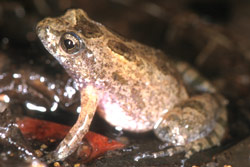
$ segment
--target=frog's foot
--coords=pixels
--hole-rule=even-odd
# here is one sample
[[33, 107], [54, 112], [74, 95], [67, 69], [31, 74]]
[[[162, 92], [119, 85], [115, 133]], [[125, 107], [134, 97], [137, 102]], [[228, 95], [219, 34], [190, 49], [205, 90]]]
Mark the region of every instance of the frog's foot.
[[167, 148], [163, 150], [156, 152], [149, 153], [151, 152], [149, 152], [141, 153], [135, 156], [134, 159], [135, 161], [139, 161], [140, 159], [155, 158], [166, 157], [174, 155], [185, 151], [185, 147], [183, 146], [174, 146], [176, 147]]
[[185, 152], [185, 158], [190, 158], [193, 154], [202, 150], [204, 150], [216, 145], [218, 145], [220, 144], [220, 140], [217, 136], [215, 132], [213, 131], [210, 135], [204, 138], [202, 138], [193, 142], [191, 142], [186, 145], [169, 147], [159, 151], [150, 153], [149, 152], [143, 153], [141, 153], [134, 157], [135, 162], [136, 161], [138, 161], [141, 159], [153, 158], [168, 157], [184, 152]]
[[226, 123], [227, 117], [226, 110], [224, 109], [221, 114], [216, 121], [214, 129], [205, 137], [199, 139], [189, 143], [186, 145], [185, 146], [185, 156], [186, 158], [190, 158], [194, 153], [207, 149], [208, 149], [214, 146], [219, 146], [224, 135], [226, 130], [226, 126], [227, 122]]
[[225, 123], [226, 118], [226, 114], [221, 114], [221, 115], [217, 120], [215, 127], [207, 136], [196, 140], [185, 145], [175, 146], [171, 146], [171, 143], [167, 143], [163, 145], [159, 146], [160, 151], [156, 152], [149, 153], [149, 152], [139, 154], [133, 158], [135, 161], [139, 161], [140, 159], [153, 158], [167, 157], [184, 152], [185, 152], [185, 158], [189, 158], [195, 153], [203, 150], [208, 149], [214, 146], [219, 146], [220, 142], [223, 137], [225, 131], [226, 121]]
[[195, 96], [187, 100], [180, 103], [170, 110], [159, 122], [155, 127], [155, 134], [163, 141], [167, 143], [172, 143], [175, 147], [166, 149], [157, 153], [153, 153], [150, 155], [144, 155], [144, 157], [155, 157], [170, 156], [180, 152], [185, 152], [185, 157], [188, 158], [196, 152], [210, 148], [219, 145], [225, 133], [226, 122], [227, 118], [226, 111], [224, 104], [216, 94], [203, 94], [198, 96]]

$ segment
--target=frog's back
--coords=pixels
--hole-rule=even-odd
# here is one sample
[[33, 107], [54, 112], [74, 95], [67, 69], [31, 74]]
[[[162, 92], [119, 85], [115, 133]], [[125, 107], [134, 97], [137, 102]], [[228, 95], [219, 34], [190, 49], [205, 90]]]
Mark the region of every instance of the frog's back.
[[103, 70], [111, 72], [109, 73], [110, 88], [108, 93], [104, 97], [100, 107], [100, 113], [107, 121], [115, 126], [119, 126], [127, 130], [141, 132], [152, 130], [155, 124], [160, 117], [177, 103], [182, 100], [188, 97], [187, 93], [177, 71], [172, 62], [168, 59], [164, 53], [156, 49], [138, 43], [134, 41], [124, 40], [118, 36], [110, 35], [110, 38], [105, 38], [107, 41], [107, 47], [110, 51], [109, 56], [111, 61], [113, 59], [113, 64], [109, 70]]

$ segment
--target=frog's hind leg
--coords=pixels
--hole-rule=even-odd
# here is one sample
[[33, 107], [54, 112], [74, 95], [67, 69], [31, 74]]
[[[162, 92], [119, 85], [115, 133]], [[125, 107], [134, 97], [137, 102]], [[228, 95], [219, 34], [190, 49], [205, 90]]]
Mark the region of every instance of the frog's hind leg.
[[171, 156], [182, 152], [185, 152], [185, 156], [186, 158], [190, 158], [194, 153], [210, 148], [213, 146], [218, 146], [224, 135], [227, 123], [227, 116], [225, 108], [222, 108], [221, 114], [220, 115], [216, 120], [216, 122], [213, 130], [206, 136], [191, 142], [183, 145], [175, 146], [171, 147], [171, 143], [167, 147], [161, 148], [162, 150], [157, 152], [149, 153], [144, 153], [140, 155], [137, 155], [134, 159], [137, 161], [144, 158], [155, 158]]
[[192, 92], [192, 96], [188, 99], [179, 102], [164, 115], [156, 124], [154, 128], [154, 131], [157, 137], [168, 144], [167, 146], [172, 146], [165, 148], [161, 151], [153, 153], [145, 153], [134, 158], [138, 160], [142, 158], [154, 158], [167, 156], [171, 156], [181, 152], [185, 152], [185, 157], [188, 158], [196, 152], [210, 148], [219, 145], [225, 133], [226, 124], [227, 120], [226, 107], [227, 101], [224, 97], [217, 93], [215, 88], [204, 78], [195, 70], [187, 64], [182, 62], [177, 62], [176, 66], [182, 77], [184, 82]]
[[163, 116], [158, 122], [155, 126], [154, 131], [157, 137], [175, 147], [169, 148], [158, 153], [151, 154], [156, 156], [170, 156], [177, 153], [185, 151], [186, 157], [190, 157], [194, 152], [198, 152], [202, 150], [207, 149], [213, 146], [219, 145], [221, 140], [224, 135], [225, 131], [225, 122], [227, 121], [226, 110], [225, 105], [226, 107], [227, 101], [221, 95], [217, 93], [214, 87], [204, 78], [197, 72], [187, 64], [182, 62], [177, 62], [177, 68], [181, 74], [184, 82], [188, 85], [190, 89], [193, 89], [196, 94], [185, 100], [178, 103]]
[[214, 128], [207, 136], [194, 141], [189, 143], [186, 145], [185, 146], [185, 157], [188, 158], [189, 158], [196, 152], [210, 148], [214, 146], [219, 146], [223, 137], [224, 137], [225, 132], [227, 123], [227, 112], [225, 108], [223, 108], [220, 115], [216, 121]]
[[214, 128], [211, 132], [210, 134], [203, 138], [197, 140], [186, 145], [186, 156], [189, 157], [195, 152], [206, 149], [214, 145], [219, 145], [220, 142], [225, 132], [227, 119], [227, 112], [225, 106], [227, 104], [227, 100], [222, 97], [222, 96], [218, 94], [215, 88], [210, 82], [201, 75], [191, 66], [187, 63], [181, 61], [177, 61], [176, 64], [177, 69], [181, 75], [182, 78], [185, 84], [192, 90], [199, 93], [206, 93], [213, 94], [221, 99], [217, 99], [221, 102], [222, 106], [221, 108], [218, 112], [218, 118], [216, 119], [216, 123]]
[[177, 147], [170, 148], [162, 152], [159, 152], [159, 155], [172, 155], [181, 152], [186, 151], [186, 157], [190, 157], [193, 153], [215, 146], [219, 144], [225, 132], [225, 123], [227, 119], [226, 114], [225, 104], [221, 99], [219, 95], [206, 93], [205, 94], [194, 96], [187, 100], [183, 101], [178, 104], [167, 113], [163, 117], [155, 127], [154, 131], [157, 137], [173, 146]]

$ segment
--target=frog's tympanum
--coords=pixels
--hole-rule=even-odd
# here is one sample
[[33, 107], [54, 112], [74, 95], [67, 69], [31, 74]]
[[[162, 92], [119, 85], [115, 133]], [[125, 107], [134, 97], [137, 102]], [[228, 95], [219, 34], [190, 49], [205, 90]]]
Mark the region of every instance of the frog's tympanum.
[[[47, 18], [41, 21], [37, 27], [37, 31], [38, 35], [46, 49], [57, 59], [75, 81], [81, 94], [81, 111], [77, 121], [55, 151], [50, 154], [51, 160], [62, 160], [75, 151], [84, 136], [88, 131], [93, 117], [96, 111], [110, 124], [128, 131], [139, 133], [153, 130], [158, 138], [174, 147], [153, 154], [154, 157], [165, 155], [171, 155], [184, 151], [186, 156], [189, 157], [195, 152], [206, 149], [219, 144], [225, 132], [226, 116], [226, 100], [216, 92], [214, 88], [193, 69], [183, 62], [173, 62], [161, 51], [144, 45], [132, 40], [127, 40], [111, 31], [101, 24], [90, 19], [84, 11], [78, 9], [67, 11], [65, 15], [55, 18]], [[196, 92], [191, 95], [187, 91], [187, 87], [191, 88]]]

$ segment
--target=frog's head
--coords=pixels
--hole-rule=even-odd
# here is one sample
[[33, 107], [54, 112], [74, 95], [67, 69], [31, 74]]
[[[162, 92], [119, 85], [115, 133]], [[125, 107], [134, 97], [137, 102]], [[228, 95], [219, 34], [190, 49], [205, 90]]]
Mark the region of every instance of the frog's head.
[[128, 41], [108, 29], [104, 26], [90, 19], [84, 11], [80, 9], [73, 9], [67, 11], [63, 16], [52, 18], [47, 18], [38, 23], [37, 28], [37, 34], [45, 47], [59, 62], [76, 81], [93, 82], [98, 78], [103, 81], [104, 76], [109, 79], [107, 76], [112, 77], [112, 71], [114, 71], [114, 66], [119, 66], [119, 68], [125, 64], [131, 64], [131, 62], [135, 62], [136, 58], [133, 52], [132, 45], [125, 43]]
[[95, 43], [103, 41], [99, 39], [103, 37], [103, 33], [101, 29], [102, 25], [99, 24], [88, 18], [87, 14], [83, 10], [79, 9], [73, 9], [67, 11], [64, 16], [53, 18], [47, 18], [39, 22], [37, 26], [37, 33], [40, 39], [45, 47], [59, 62], [66, 70], [72, 74], [78, 71], [82, 68], [86, 66], [86, 60], [89, 64], [91, 61], [86, 59], [93, 57], [93, 54], [97, 54], [93, 48], [97, 46], [101, 46], [100, 44], [98, 45]]

